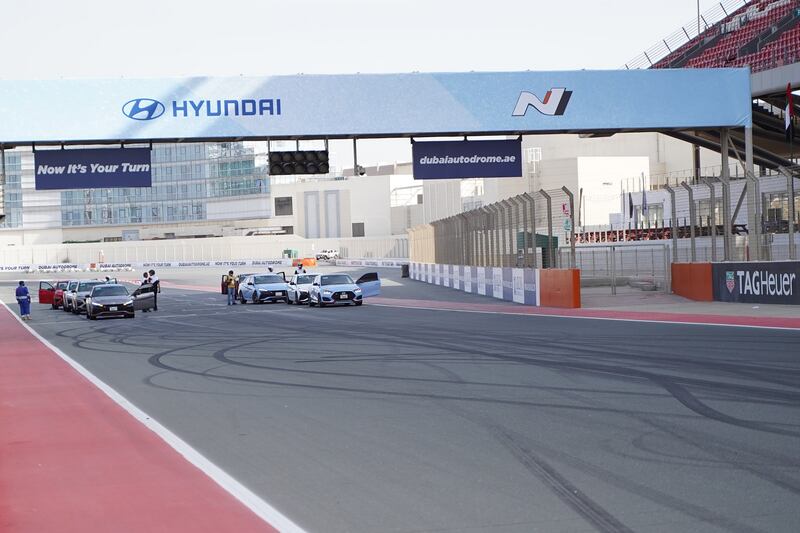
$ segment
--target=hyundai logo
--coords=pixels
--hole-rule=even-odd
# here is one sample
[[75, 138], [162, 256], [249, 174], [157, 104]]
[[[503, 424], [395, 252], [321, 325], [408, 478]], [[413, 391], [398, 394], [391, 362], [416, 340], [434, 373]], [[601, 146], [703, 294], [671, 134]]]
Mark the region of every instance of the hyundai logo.
[[160, 117], [165, 111], [165, 106], [159, 101], [149, 98], [136, 98], [125, 103], [122, 108], [123, 115], [135, 120], [150, 120]]

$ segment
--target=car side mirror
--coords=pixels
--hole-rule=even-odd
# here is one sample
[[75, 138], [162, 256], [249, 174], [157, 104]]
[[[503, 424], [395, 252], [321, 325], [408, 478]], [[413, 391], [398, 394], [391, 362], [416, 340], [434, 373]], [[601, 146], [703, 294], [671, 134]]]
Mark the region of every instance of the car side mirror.
[[319, 283], [315, 282], [314, 281], [313, 286], [318, 286], [316, 287], [320, 286]]
[[248, 286], [252, 286], [255, 284], [252, 282], [248, 282], [247, 284]]

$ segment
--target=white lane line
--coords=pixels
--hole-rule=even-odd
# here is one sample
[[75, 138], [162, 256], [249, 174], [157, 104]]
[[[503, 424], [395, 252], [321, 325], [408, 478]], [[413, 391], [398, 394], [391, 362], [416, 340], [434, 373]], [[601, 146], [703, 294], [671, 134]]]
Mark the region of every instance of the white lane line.
[[674, 324], [696, 326], [705, 326], [726, 327], [779, 330], [792, 331], [800, 331], [798, 328], [775, 326], [749, 325], [743, 324], [733, 324], [710, 322], [704, 323], [674, 320], [637, 319], [614, 317], [598, 317], [551, 314], [519, 313], [504, 311], [454, 309], [418, 306], [396, 305], [379, 303], [372, 303], [368, 305], [398, 309], [408, 309], [457, 312], [464, 313], [471, 313], [505, 315], [526, 317], [579, 319], [586, 320], [617, 321], [656, 324]]
[[94, 385], [137, 420], [161, 438], [166, 443], [230, 494], [270, 525], [283, 533], [307, 533], [303, 529], [195, 449], [189, 444], [132, 403], [114, 389], [43, 337], [26, 323], [0, 299], [0, 304], [10, 312], [22, 326], [26, 328], [32, 335]]

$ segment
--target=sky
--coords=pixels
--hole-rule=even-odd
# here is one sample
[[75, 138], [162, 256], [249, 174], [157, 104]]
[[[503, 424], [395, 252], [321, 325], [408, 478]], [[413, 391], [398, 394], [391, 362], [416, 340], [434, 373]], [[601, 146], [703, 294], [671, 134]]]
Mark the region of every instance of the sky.
[[[132, 2], [102, 0], [33, 0], [26, 2], [4, 2], [0, 27], [0, 79], [118, 78], [339, 73], [615, 69], [696, 17], [697, 0], [560, 0], [283, 0], [277, 1], [139, 0]], [[366, 145], [358, 154], [369, 165], [384, 157]], [[701, 13], [717, 2], [700, 0]]]

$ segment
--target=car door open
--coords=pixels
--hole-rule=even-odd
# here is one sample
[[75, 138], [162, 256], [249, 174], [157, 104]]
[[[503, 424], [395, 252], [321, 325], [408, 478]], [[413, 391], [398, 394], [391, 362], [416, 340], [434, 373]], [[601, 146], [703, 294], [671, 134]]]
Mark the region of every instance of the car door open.
[[52, 305], [54, 301], [55, 288], [53, 284], [49, 282], [45, 281], [39, 281], [38, 299], [40, 304], [48, 304]]
[[363, 274], [355, 283], [362, 289], [362, 298], [371, 297], [380, 295], [381, 283], [377, 272]]

